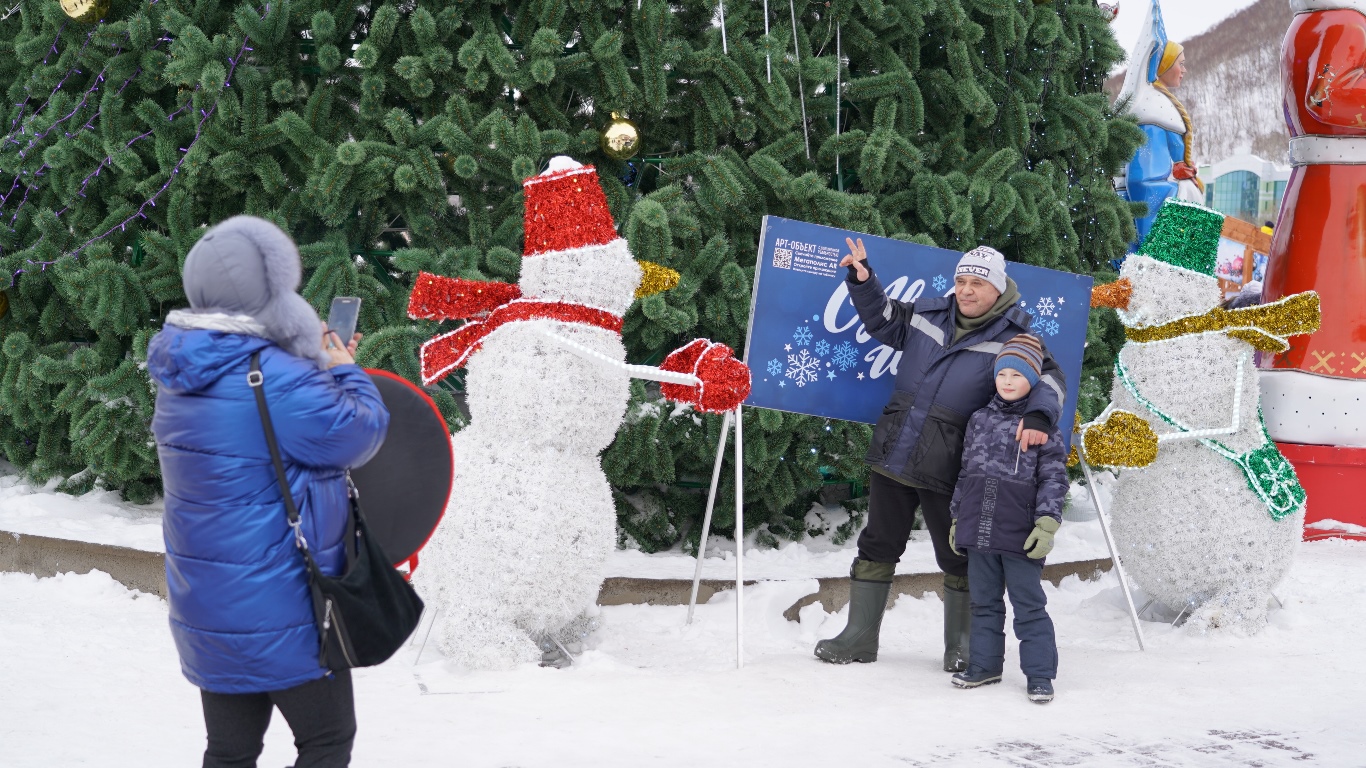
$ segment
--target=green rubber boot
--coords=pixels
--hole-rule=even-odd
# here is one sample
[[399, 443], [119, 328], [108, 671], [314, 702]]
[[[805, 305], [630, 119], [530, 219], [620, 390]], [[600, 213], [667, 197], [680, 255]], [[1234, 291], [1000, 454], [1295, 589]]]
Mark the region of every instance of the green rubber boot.
[[944, 581], [944, 639], [945, 649], [943, 666], [944, 672], [962, 672], [968, 670], [969, 648], [971, 629], [971, 603], [967, 578], [946, 575]]
[[851, 662], [869, 663], [877, 660], [880, 626], [883, 617], [895, 567], [893, 563], [878, 563], [855, 559], [851, 567], [849, 620], [845, 628], [837, 637], [818, 642], [814, 654], [823, 661], [836, 664], [847, 664]]

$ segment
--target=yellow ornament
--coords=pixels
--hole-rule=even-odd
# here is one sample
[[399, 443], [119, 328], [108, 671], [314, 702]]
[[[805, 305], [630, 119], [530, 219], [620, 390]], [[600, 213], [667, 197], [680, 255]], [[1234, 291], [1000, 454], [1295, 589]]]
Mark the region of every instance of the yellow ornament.
[[639, 151], [641, 142], [639, 130], [634, 122], [613, 112], [611, 122], [600, 132], [599, 145], [603, 153], [614, 160], [625, 161], [636, 155]]
[[671, 289], [679, 284], [680, 276], [678, 272], [670, 268], [647, 261], [637, 261], [642, 270], [642, 278], [640, 284], [635, 293], [635, 298], [639, 299]]
[[60, 5], [64, 13], [73, 20], [83, 23], [94, 23], [104, 20], [110, 9], [109, 0], [60, 0]]
[[1144, 419], [1127, 411], [1115, 410], [1101, 423], [1090, 423], [1082, 429], [1082, 451], [1088, 463], [1101, 466], [1135, 468], [1148, 466], [1156, 460], [1158, 451], [1158, 436]]

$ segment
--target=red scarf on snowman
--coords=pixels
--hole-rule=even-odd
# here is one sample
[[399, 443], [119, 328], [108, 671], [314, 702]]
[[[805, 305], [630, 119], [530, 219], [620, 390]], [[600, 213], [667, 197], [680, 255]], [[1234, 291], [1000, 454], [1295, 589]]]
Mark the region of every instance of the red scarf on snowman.
[[[490, 334], [508, 323], [537, 319], [583, 324], [620, 334], [623, 317], [605, 309], [564, 301], [549, 301], [524, 297], [519, 285], [444, 277], [424, 272], [419, 275], [409, 300], [409, 316], [415, 319], [468, 320], [460, 328], [427, 341], [420, 347], [422, 383], [429, 385], [462, 366]], [[594, 168], [579, 166], [528, 179], [524, 185], [526, 200], [524, 257], [538, 257], [561, 251], [608, 244], [619, 238]], [[748, 368], [735, 358], [729, 347], [699, 339], [668, 355], [661, 369], [689, 373], [704, 381], [698, 386], [664, 385], [663, 394], [672, 401], [694, 404], [700, 411], [717, 412], [732, 410], [747, 397], [751, 386]]]

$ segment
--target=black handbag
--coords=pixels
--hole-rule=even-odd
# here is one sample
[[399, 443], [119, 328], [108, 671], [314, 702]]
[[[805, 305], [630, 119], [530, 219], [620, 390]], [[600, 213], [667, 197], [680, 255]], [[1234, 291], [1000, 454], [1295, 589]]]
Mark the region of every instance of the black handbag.
[[423, 610], [423, 602], [401, 573], [389, 563], [376, 541], [368, 534], [356, 491], [348, 476], [350, 507], [344, 547], [346, 565], [340, 577], [328, 577], [318, 566], [303, 535], [300, 519], [285, 472], [263, 389], [264, 378], [260, 370], [258, 352], [251, 356], [248, 383], [254, 392], [266, 439], [296, 545], [302, 554], [307, 570], [314, 612], [320, 640], [319, 665], [332, 670], [378, 665], [391, 657], [415, 630]]

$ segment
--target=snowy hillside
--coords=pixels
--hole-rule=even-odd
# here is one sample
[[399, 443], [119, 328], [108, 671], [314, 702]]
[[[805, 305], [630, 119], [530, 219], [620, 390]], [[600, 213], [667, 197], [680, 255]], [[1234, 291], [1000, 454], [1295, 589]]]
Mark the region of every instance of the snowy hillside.
[[[1284, 164], [1288, 138], [1282, 112], [1279, 61], [1281, 43], [1292, 17], [1286, 0], [1261, 0], [1200, 35], [1181, 42], [1185, 45], [1189, 74], [1177, 95], [1187, 107], [1195, 127], [1194, 158], [1198, 164], [1214, 163], [1237, 154], [1249, 153]], [[1112, 94], [1117, 93], [1123, 78], [1122, 73], [1106, 83]], [[1139, 4], [1131, 4], [1121, 12], [1140, 13]]]

